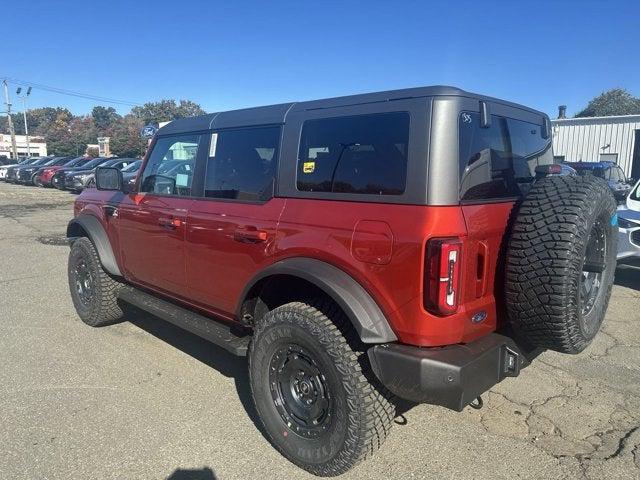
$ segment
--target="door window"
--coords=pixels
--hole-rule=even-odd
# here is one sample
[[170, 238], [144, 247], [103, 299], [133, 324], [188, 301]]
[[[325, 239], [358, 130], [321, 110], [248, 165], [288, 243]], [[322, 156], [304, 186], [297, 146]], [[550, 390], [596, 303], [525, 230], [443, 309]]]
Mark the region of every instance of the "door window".
[[205, 197], [255, 201], [260, 200], [265, 200], [272, 196], [280, 136], [280, 127], [259, 127], [217, 132], [212, 134], [206, 171], [205, 192]]
[[404, 193], [406, 184], [409, 129], [410, 118], [408, 113], [400, 112], [307, 120], [303, 125], [298, 157], [297, 176], [297, 187], [298, 191], [386, 195], [400, 195]]
[[142, 174], [141, 186], [140, 191], [164, 195], [190, 196], [198, 147], [201, 137], [198, 133], [165, 137], [159, 137], [155, 144], [148, 161]]

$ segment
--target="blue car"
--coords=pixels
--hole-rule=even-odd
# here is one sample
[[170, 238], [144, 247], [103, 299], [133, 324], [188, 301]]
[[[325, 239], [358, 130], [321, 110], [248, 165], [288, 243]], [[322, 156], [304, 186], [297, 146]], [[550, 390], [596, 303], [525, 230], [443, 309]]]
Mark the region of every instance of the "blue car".
[[608, 184], [615, 198], [619, 203], [623, 203], [630, 192], [633, 184], [633, 179], [627, 178], [620, 166], [613, 162], [605, 161], [594, 162], [584, 161], [579, 162], [568, 162], [564, 164], [576, 170], [579, 175], [590, 174], [604, 179]]

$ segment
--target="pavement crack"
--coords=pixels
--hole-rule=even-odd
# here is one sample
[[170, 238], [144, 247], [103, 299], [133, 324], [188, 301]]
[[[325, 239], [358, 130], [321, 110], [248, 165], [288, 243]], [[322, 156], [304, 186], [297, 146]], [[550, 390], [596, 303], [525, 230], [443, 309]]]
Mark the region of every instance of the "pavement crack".
[[[620, 456], [623, 452], [626, 446], [629, 439], [636, 431], [640, 430], [640, 426], [635, 426], [626, 432], [619, 440], [618, 447], [614, 453], [604, 458], [604, 460], [609, 460]], [[633, 450], [637, 450], [637, 447]]]

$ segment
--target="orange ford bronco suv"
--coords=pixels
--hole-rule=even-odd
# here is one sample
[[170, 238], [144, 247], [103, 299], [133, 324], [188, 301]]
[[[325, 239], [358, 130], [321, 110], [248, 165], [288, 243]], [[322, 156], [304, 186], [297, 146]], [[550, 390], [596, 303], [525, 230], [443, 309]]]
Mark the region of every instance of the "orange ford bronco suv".
[[516, 376], [543, 348], [577, 354], [589, 344], [601, 325], [611, 292], [616, 252], [616, 205], [606, 184], [598, 178], [561, 176], [559, 165], [553, 165], [549, 117], [523, 106], [450, 87], [425, 87], [215, 113], [171, 122], [156, 133], [134, 185], [124, 184], [119, 169], [97, 168], [95, 189], [87, 189], [77, 200], [67, 234], [71, 241], [68, 271], [71, 296], [81, 320], [95, 327], [123, 320], [126, 304], [133, 304], [247, 358], [253, 399], [268, 438], [286, 458], [316, 475], [338, 475], [373, 453], [384, 442], [400, 404], [425, 402], [460, 411], [505, 377]]

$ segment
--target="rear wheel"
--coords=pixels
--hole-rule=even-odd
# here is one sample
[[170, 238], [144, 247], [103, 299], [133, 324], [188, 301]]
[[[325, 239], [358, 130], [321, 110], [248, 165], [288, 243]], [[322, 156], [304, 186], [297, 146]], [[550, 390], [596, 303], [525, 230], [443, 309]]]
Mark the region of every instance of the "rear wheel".
[[605, 182], [588, 174], [582, 177], [555, 176], [543, 179], [534, 185], [524, 200], [517, 214], [508, 243], [506, 262], [506, 291], [508, 316], [515, 330], [536, 346], [566, 353], [578, 353], [588, 346], [602, 324], [610, 296], [616, 264], [617, 240], [616, 203]]
[[69, 255], [68, 266], [68, 278], [72, 301], [79, 316], [83, 322], [91, 326], [97, 327], [115, 323], [123, 319], [124, 314], [118, 302], [117, 293], [121, 284], [109, 275], [102, 267], [97, 251], [90, 239], [83, 237], [74, 241]]
[[273, 445], [288, 459], [302, 468], [316, 475], [331, 476], [343, 473], [378, 449], [385, 439], [395, 415], [395, 410], [383, 391], [375, 386], [369, 372], [367, 355], [362, 355], [357, 346], [352, 346], [339, 327], [345, 321], [343, 313], [332, 304], [320, 302], [303, 303], [293, 302], [274, 309], [263, 317], [256, 327], [249, 355], [250, 380], [254, 401], [266, 432]]

